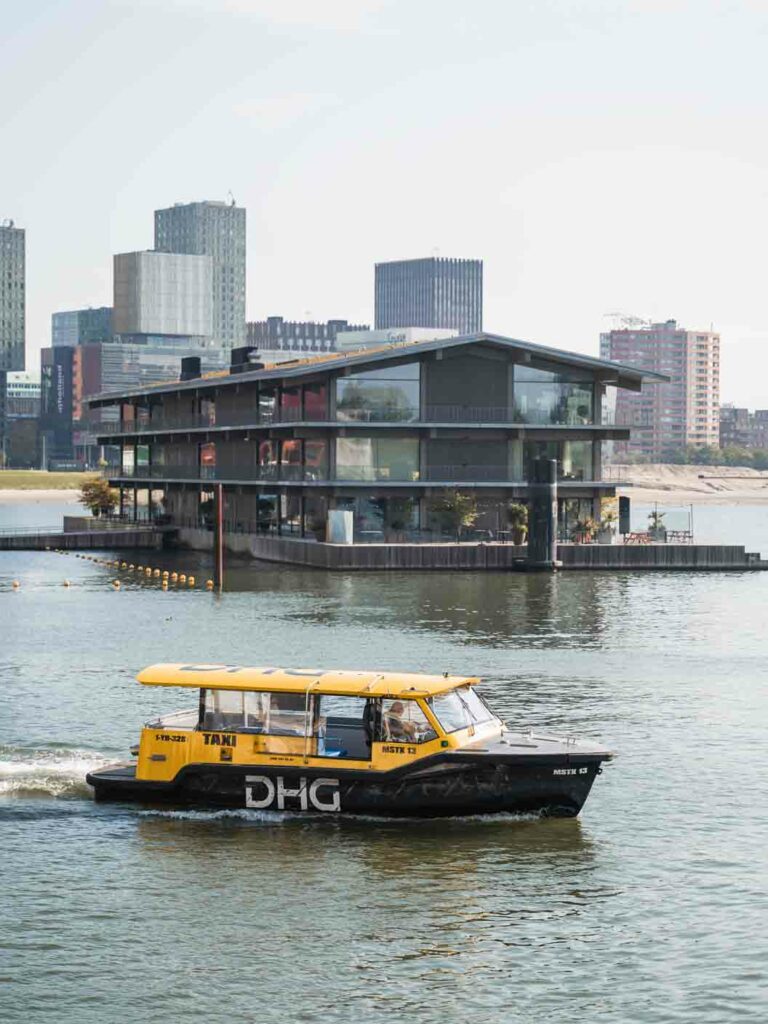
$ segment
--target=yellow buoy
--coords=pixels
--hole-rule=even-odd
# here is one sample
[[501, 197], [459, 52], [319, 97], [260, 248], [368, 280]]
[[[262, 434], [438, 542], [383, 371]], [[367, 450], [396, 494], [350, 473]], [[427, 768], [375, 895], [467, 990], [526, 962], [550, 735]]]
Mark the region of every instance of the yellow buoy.
[[168, 588], [168, 581], [164, 579], [162, 580], [161, 589], [167, 592]]
[[214, 587], [214, 581], [211, 579], [207, 579], [206, 582], [206, 588], [211, 591]]
[[127, 564], [126, 562], [122, 562], [120, 567], [124, 570], [127, 569]]
[[19, 581], [17, 580], [13, 580], [12, 583], [12, 588], [15, 589], [19, 589], [20, 585]]
[[120, 589], [121, 585], [120, 581], [119, 580], [115, 580], [114, 579], [113, 584], [114, 589]]
[[152, 571], [151, 567], [147, 567], [145, 570], [145, 575], [149, 577], [151, 577], [152, 573]]
[[162, 575], [160, 570], [156, 568], [153, 573], [154, 577], [158, 578]]
[[169, 571], [166, 570], [162, 572], [163, 579], [164, 578], [169, 578]]
[[130, 563], [128, 567], [129, 571], [133, 571], [135, 568], [134, 564]]
[[180, 574], [178, 577], [179, 582], [184, 583], [184, 581], [185, 583], [187, 578], [185, 574]]
[[178, 573], [174, 571], [170, 576], [171, 581], [176, 582], [178, 579]]
[[193, 576], [189, 576], [187, 582], [189, 587], [194, 587], [195, 585], [195, 577]]
[[66, 589], [67, 588], [71, 586], [70, 582], [67, 578], [63, 581], [63, 585]]

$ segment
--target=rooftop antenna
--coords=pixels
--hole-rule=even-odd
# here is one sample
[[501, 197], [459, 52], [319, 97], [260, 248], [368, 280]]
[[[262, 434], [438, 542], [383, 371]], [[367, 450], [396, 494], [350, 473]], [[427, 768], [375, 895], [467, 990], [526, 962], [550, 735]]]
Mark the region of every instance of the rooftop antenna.
[[235, 206], [236, 204], [235, 198], [231, 190], [228, 190], [227, 194], [227, 198], [229, 199], [230, 206]]

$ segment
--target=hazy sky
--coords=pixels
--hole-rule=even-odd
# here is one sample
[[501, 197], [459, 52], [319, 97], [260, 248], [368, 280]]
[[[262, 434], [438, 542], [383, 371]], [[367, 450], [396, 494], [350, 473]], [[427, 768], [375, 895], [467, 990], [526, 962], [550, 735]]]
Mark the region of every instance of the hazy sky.
[[248, 319], [270, 316], [373, 321], [373, 262], [422, 255], [481, 257], [485, 260], [485, 327], [496, 332], [595, 354], [610, 311], [721, 330], [723, 400], [768, 407], [768, 312], [765, 287], [768, 228], [768, 2], [762, 0], [208, 0], [3, 0], [0, 45], [0, 214], [27, 228], [29, 366], [49, 339], [51, 311], [110, 303], [112, 253], [153, 247], [153, 209], [179, 201], [225, 198], [229, 190], [248, 211]]

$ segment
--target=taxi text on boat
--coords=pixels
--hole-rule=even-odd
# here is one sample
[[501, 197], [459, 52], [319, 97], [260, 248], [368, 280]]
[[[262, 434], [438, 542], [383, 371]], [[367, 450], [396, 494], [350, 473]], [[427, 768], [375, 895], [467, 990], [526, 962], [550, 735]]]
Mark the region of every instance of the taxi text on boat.
[[579, 812], [603, 763], [613, 756], [603, 747], [526, 732], [511, 732], [476, 691], [477, 678], [364, 671], [333, 671], [160, 663], [143, 670], [137, 678], [141, 684], [200, 690], [197, 707], [156, 718], [143, 728], [135, 762], [94, 770], [86, 777], [98, 798], [285, 811], [330, 812], [392, 816], [443, 816], [507, 812], [573, 816]]

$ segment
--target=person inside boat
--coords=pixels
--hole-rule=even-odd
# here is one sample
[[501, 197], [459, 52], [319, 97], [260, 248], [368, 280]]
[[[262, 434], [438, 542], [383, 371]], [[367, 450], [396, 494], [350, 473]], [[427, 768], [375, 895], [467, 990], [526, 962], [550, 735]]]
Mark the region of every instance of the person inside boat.
[[414, 740], [417, 728], [415, 723], [406, 719], [404, 715], [405, 710], [404, 705], [401, 701], [394, 701], [384, 714], [385, 728], [389, 739], [404, 741]]

